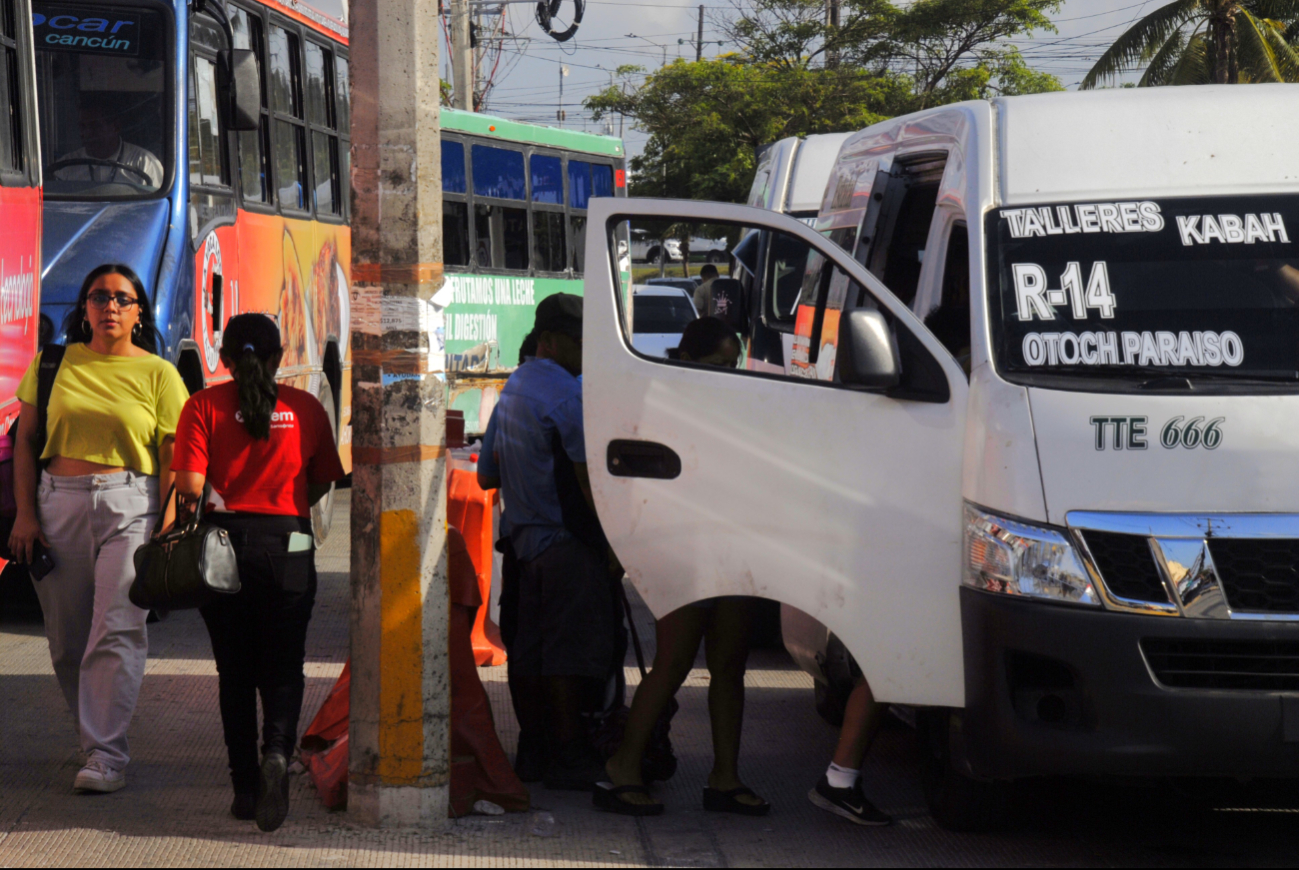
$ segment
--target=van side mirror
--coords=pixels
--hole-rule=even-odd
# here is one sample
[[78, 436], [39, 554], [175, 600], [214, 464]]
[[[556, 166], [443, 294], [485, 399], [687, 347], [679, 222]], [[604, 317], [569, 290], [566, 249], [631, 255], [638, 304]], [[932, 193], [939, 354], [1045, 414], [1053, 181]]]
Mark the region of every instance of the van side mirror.
[[869, 389], [887, 389], [897, 386], [901, 379], [901, 366], [898, 348], [885, 317], [879, 311], [867, 309], [855, 309], [840, 318], [837, 351], [837, 365], [840, 382]]
[[710, 287], [710, 311], [714, 312], [713, 316], [717, 317], [738, 333], [747, 333], [742, 301], [743, 287], [739, 280], [732, 278], [719, 278], [714, 279]]
[[253, 131], [259, 128], [261, 116], [261, 83], [256, 56], [253, 51], [242, 49], [228, 49], [220, 52], [220, 73], [227, 104], [227, 128], [236, 131]]

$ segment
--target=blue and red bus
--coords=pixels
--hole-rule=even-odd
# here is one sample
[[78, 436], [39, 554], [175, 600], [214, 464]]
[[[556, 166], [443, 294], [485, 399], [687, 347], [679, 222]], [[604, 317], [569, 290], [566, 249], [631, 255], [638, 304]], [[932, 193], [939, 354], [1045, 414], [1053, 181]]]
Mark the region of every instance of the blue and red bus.
[[17, 386], [36, 351], [40, 340], [39, 309], [39, 273], [41, 214], [41, 165], [37, 157], [38, 147], [30, 13], [26, 0], [0, 0], [0, 433], [7, 432], [18, 415]]
[[[335, 421], [345, 465], [350, 465], [349, 289], [350, 285], [348, 28], [340, 18], [294, 0], [121, 0], [31, 0], [35, 79], [39, 100], [39, 167], [45, 182], [41, 309], [58, 327], [73, 304], [85, 274], [103, 262], [124, 262], [142, 278], [162, 334], [162, 353], [176, 364], [192, 392], [229, 377], [218, 357], [222, 328], [234, 313], [263, 312], [277, 318], [286, 346], [281, 379], [318, 396]], [[319, 537], [328, 532], [333, 498], [320, 503], [314, 517]]]

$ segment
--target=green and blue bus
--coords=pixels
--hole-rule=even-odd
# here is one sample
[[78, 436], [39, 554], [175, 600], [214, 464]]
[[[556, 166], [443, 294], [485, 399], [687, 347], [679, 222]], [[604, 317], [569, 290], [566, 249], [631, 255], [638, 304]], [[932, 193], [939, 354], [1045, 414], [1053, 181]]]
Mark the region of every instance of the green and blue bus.
[[445, 301], [443, 335], [450, 408], [464, 412], [466, 432], [483, 431], [502, 385], [517, 364], [520, 345], [533, 326], [536, 304], [555, 292], [582, 293], [587, 207], [591, 198], [626, 195], [625, 148], [619, 138], [510, 121], [481, 114], [444, 109], [441, 115], [445, 286], [439, 295]]

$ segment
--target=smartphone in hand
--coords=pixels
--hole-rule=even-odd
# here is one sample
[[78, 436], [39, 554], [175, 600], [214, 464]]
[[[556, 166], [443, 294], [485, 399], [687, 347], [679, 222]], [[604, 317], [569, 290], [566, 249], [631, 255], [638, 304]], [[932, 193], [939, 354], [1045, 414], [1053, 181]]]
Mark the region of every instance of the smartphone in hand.
[[55, 568], [55, 563], [45, 546], [38, 541], [33, 544], [32, 558], [28, 565], [29, 572], [34, 582], [39, 582]]

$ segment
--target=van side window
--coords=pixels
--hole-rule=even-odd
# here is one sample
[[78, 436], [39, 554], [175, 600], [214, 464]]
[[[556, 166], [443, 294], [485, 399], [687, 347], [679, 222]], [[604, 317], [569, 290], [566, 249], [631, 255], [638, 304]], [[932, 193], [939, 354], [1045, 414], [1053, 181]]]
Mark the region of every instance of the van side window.
[[964, 224], [955, 224], [951, 230], [947, 245], [942, 282], [942, 292], [939, 304], [926, 315], [925, 324], [962, 366], [968, 376], [970, 372], [971, 346], [970, 278], [968, 230]]
[[855, 248], [858, 258], [906, 305], [911, 306], [914, 302], [926, 253], [925, 248], [936, 208], [938, 194], [946, 163], [946, 156], [921, 156], [912, 158], [900, 158], [891, 170], [881, 209], [876, 221], [874, 239], [867, 238], [870, 229], [863, 226], [863, 237], [857, 240]]

